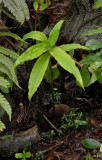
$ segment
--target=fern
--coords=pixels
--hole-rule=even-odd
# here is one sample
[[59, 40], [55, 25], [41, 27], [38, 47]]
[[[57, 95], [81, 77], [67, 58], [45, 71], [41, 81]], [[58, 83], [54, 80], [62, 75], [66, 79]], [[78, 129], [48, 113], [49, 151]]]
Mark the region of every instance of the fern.
[[4, 73], [5, 74], [11, 79], [12, 79], [12, 75], [9, 70], [4, 64], [0, 63], [0, 72]]
[[29, 10], [27, 4], [25, 0], [0, 0], [0, 2], [3, 2], [4, 6], [8, 8], [9, 10], [19, 23], [23, 24], [25, 20], [29, 20], [30, 18], [29, 14]]
[[6, 88], [8, 87], [9, 84], [10, 86], [9, 82], [10, 81], [8, 81], [2, 77], [0, 77], [0, 86], [2, 86]]
[[4, 96], [0, 93], [0, 105], [7, 113], [9, 117], [10, 122], [11, 120], [11, 114], [12, 112], [10, 104], [8, 102]]
[[12, 58], [16, 59], [20, 56], [18, 54], [11, 50], [3, 47], [1, 45], [0, 47], [0, 53], [5, 53], [3, 54], [8, 55]]
[[91, 30], [81, 36], [82, 37], [86, 36], [87, 35], [101, 34], [102, 32], [102, 27], [99, 27], [99, 28]]
[[1, 120], [0, 122], [0, 131], [4, 131], [2, 130], [5, 129], [5, 126], [3, 122]]
[[5, 55], [1, 54], [0, 55], [0, 63], [6, 66], [6, 69], [7, 67], [9, 71], [12, 77], [12, 79], [10, 76], [11, 80], [13, 80], [14, 83], [19, 87], [20, 87], [18, 83], [17, 78], [15, 74], [15, 73], [12, 61], [7, 57]]

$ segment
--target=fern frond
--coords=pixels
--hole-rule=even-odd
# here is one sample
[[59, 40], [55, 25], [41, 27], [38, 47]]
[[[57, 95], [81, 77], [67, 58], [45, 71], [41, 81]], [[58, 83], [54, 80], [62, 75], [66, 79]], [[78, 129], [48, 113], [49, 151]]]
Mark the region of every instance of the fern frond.
[[5, 48], [1, 46], [0, 47], [0, 52], [6, 54], [4, 55], [8, 55], [12, 58], [17, 59], [19, 56], [17, 53], [9, 49]]
[[29, 17], [29, 12], [27, 4], [25, 0], [3, 0], [4, 6], [8, 8], [11, 12], [12, 14], [16, 19], [16, 20], [22, 24], [24, 23], [25, 19], [28, 20], [29, 20], [30, 16]]
[[2, 77], [0, 77], [0, 86], [2, 86], [6, 88], [9, 86], [7, 85], [10, 85], [9, 81], [8, 81]]
[[10, 36], [16, 39], [24, 42], [22, 39], [23, 38], [21, 38], [16, 34], [8, 32], [0, 32], [0, 36]]
[[12, 78], [12, 75], [9, 70], [5, 65], [0, 62], [0, 72], [5, 73], [12, 81], [13, 76]]
[[9, 71], [12, 76], [11, 80], [19, 87], [20, 87], [17, 80], [16, 73], [15, 75], [14, 67], [12, 62], [9, 58], [2, 54], [0, 54], [0, 62], [7, 67]]
[[12, 112], [10, 104], [8, 102], [4, 96], [0, 93], [0, 105], [7, 113], [9, 117], [9, 120], [11, 120], [11, 114]]
[[1, 120], [0, 122], [0, 131], [4, 131], [2, 130], [5, 129], [5, 126], [3, 122]]

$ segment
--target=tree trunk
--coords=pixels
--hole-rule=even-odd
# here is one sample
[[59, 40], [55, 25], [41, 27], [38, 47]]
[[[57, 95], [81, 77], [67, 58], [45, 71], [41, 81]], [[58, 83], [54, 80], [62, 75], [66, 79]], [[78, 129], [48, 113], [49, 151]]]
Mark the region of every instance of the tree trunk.
[[[70, 5], [68, 11], [71, 12], [71, 16], [66, 18], [68, 23], [65, 22], [62, 28], [61, 33], [60, 40], [64, 38], [66, 41], [66, 43], [72, 42], [72, 41], [76, 42], [80, 40], [80, 36], [87, 32], [88, 31], [97, 28], [98, 26], [102, 26], [102, 9], [93, 9], [92, 6], [95, 1], [96, 0], [71, 0], [70, 3]], [[98, 34], [98, 35], [89, 36], [87, 39], [86, 37], [81, 40], [82, 43], [84, 43], [88, 40], [92, 38], [101, 39], [102, 39], [102, 36]], [[66, 14], [69, 15], [69, 14], [70, 13]]]

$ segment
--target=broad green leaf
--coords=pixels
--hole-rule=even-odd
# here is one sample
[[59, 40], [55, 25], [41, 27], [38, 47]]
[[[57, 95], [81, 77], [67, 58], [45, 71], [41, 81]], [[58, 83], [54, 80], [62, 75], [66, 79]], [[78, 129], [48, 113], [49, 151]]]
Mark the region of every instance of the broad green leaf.
[[0, 36], [10, 36], [18, 40], [23, 41], [22, 38], [21, 38], [16, 34], [8, 32], [0, 32]]
[[95, 39], [92, 39], [88, 41], [87, 42], [85, 46], [89, 48], [91, 50], [95, 50], [101, 48], [102, 48], [102, 42]]
[[26, 39], [30, 38], [44, 42], [45, 41], [47, 41], [47, 37], [46, 36], [43, 32], [37, 31], [33, 31], [29, 33], [28, 33], [23, 36], [23, 40], [25, 41]]
[[59, 74], [59, 70], [58, 70], [57, 66], [53, 66], [52, 68], [52, 72], [49, 67], [47, 69], [45, 73], [44, 77], [47, 81], [51, 82], [51, 71], [52, 73], [52, 80], [56, 80], [54, 79], [58, 78]]
[[90, 74], [87, 68], [85, 67], [87, 66], [83, 66], [80, 71], [83, 81], [84, 86], [87, 87], [90, 81]]
[[39, 3], [40, 5], [39, 10], [43, 10], [47, 8], [51, 3], [50, 0], [45, 0], [47, 1], [41, 0], [35, 0], [33, 4], [34, 9], [37, 11], [38, 5]]
[[44, 42], [47, 41], [47, 37], [46, 36], [43, 32], [37, 31], [33, 31], [29, 33], [28, 33], [23, 36], [23, 40], [20, 45], [19, 47], [19, 51], [20, 50], [23, 43], [23, 41], [24, 41], [29, 38], [30, 38]]
[[69, 51], [75, 49], [82, 49], [89, 50], [89, 48], [81, 45], [80, 44], [76, 44], [72, 43], [73, 44], [67, 44], [59, 46], [59, 48], [60, 48], [65, 51]]
[[93, 8], [96, 9], [102, 7], [102, 0], [97, 0], [94, 5]]
[[5, 129], [5, 126], [3, 122], [1, 120], [0, 122], [0, 131], [4, 131], [2, 130]]
[[30, 47], [23, 53], [21, 55], [16, 61], [14, 65], [15, 68], [18, 64], [25, 62], [23, 61], [28, 61], [38, 57], [43, 53], [47, 51], [50, 47], [48, 43], [39, 43], [41, 44], [37, 44]]
[[40, 56], [40, 57], [36, 62], [32, 70], [30, 75], [28, 87], [29, 91], [28, 95], [29, 97], [29, 101], [31, 99], [33, 95], [36, 91], [40, 84], [43, 78], [49, 62], [50, 56], [51, 55], [47, 53]]
[[70, 55], [69, 55], [59, 47], [54, 47], [54, 48], [50, 50], [50, 53], [58, 62], [64, 69], [73, 74], [81, 86], [83, 88], [84, 88], [82, 78], [80, 73], [78, 69], [75, 64], [74, 60], [72, 59]]
[[100, 148], [101, 145], [102, 144], [94, 139], [89, 138], [91, 139], [86, 139], [82, 140], [82, 144], [87, 148], [91, 149]]
[[9, 49], [5, 48], [1, 46], [0, 47], [0, 52], [6, 55], [8, 55], [12, 58], [13, 58], [17, 59], [19, 56], [17, 53]]
[[87, 35], [92, 35], [102, 33], [102, 27], [99, 27], [99, 28], [91, 30], [81, 36], [82, 37], [86, 36]]
[[98, 81], [98, 82], [102, 84], [102, 68], [98, 68], [95, 72], [96, 77]]
[[11, 107], [8, 102], [2, 94], [0, 92], [0, 106], [6, 111], [8, 115], [10, 120], [11, 120], [11, 116], [12, 110], [11, 112]]
[[55, 45], [56, 42], [58, 38], [61, 26], [64, 21], [65, 20], [60, 20], [53, 28], [50, 33], [49, 36], [48, 40], [51, 44], [51, 46]]

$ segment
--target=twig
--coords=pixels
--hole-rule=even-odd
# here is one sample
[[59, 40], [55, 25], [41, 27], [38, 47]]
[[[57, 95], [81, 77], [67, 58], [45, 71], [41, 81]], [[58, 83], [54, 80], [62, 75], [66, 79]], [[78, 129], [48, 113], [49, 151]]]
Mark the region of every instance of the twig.
[[37, 108], [38, 111], [49, 124], [58, 134], [59, 136], [59, 134], [63, 135], [62, 131], [61, 131], [55, 127], [52, 123], [42, 112], [40, 112], [42, 111]]

